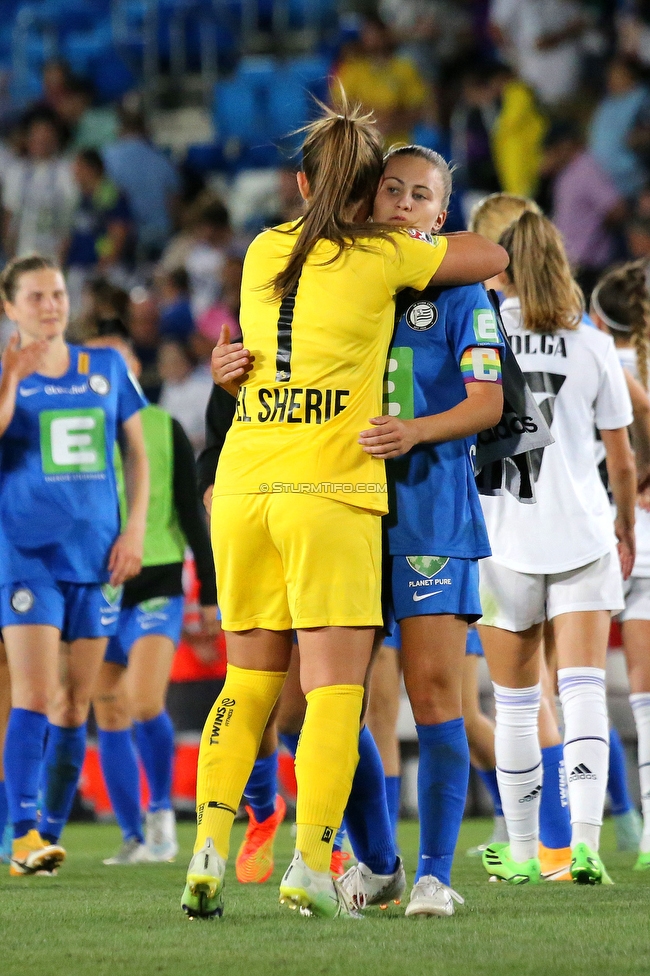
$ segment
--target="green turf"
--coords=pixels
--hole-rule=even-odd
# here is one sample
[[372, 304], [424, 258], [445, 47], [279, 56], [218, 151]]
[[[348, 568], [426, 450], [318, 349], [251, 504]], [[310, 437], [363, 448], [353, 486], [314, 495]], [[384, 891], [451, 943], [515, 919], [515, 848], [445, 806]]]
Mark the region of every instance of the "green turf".
[[[70, 857], [57, 878], [8, 878], [6, 865], [0, 868], [0, 973], [4, 976], [159, 976], [320, 976], [489, 976], [561, 976], [565, 974], [647, 974], [650, 970], [650, 873], [631, 872], [634, 855], [613, 853], [613, 832], [606, 824], [603, 847], [605, 862], [616, 883], [614, 887], [589, 888], [560, 883], [525, 888], [489, 883], [478, 860], [464, 856], [465, 848], [486, 839], [486, 821], [465, 822], [452, 881], [467, 902], [452, 919], [404, 919], [403, 908], [393, 907], [385, 913], [369, 909], [363, 921], [306, 919], [277, 907], [277, 882], [291, 855], [292, 843], [288, 826], [282, 827], [276, 849], [278, 867], [271, 882], [261, 886], [240, 886], [228, 870], [225, 916], [212, 922], [186, 921], [179, 906], [193, 834], [191, 825], [180, 825], [182, 852], [175, 864], [106, 868], [100, 862], [120, 845], [116, 827], [72, 825], [64, 837]], [[400, 828], [407, 873], [412, 877], [417, 854], [417, 827], [409, 822]], [[233, 848], [239, 843], [244, 828], [236, 825]]]

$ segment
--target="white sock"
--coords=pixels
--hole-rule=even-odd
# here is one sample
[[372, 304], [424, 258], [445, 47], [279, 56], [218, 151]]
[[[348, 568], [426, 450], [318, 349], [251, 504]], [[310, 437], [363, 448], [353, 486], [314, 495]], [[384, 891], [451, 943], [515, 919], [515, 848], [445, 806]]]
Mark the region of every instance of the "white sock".
[[558, 683], [564, 718], [564, 760], [567, 780], [572, 829], [572, 849], [578, 843], [585, 843], [594, 850], [598, 850], [607, 782], [609, 754], [609, 730], [605, 686], [605, 670], [587, 666], [558, 669]]
[[629, 696], [630, 703], [632, 707], [636, 726], [638, 741], [638, 764], [644, 826], [640, 847], [641, 853], [650, 853], [650, 693], [636, 693]]
[[495, 746], [497, 780], [510, 841], [511, 855], [515, 861], [522, 862], [538, 856], [539, 814], [542, 780], [542, 764], [538, 733], [538, 716], [541, 694], [540, 685], [521, 689], [506, 688], [493, 683], [496, 711]]

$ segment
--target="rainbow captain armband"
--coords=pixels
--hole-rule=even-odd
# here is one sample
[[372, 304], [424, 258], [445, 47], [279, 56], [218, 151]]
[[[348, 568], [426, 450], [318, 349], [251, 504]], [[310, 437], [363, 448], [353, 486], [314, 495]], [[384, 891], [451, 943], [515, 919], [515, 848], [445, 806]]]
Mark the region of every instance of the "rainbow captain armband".
[[462, 377], [465, 384], [476, 382], [491, 382], [502, 384], [501, 358], [498, 350], [490, 347], [470, 347], [463, 353], [460, 363]]

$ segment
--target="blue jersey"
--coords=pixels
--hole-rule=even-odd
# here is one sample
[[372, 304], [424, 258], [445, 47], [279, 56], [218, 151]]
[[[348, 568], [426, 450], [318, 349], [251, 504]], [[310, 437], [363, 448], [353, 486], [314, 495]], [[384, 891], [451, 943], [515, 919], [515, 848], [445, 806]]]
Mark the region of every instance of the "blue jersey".
[[[494, 350], [503, 355], [504, 346], [490, 302], [482, 284], [449, 288], [430, 288], [418, 293], [409, 291], [398, 297], [397, 310], [398, 322], [388, 360], [384, 412], [405, 419], [434, 415], [452, 409], [466, 398], [465, 383], [474, 379], [500, 381], [500, 370]], [[407, 455], [387, 462], [391, 513], [387, 517], [389, 551], [391, 555], [429, 555], [478, 559], [491, 553], [474, 476], [473, 459], [476, 449], [476, 437], [471, 437], [443, 443], [416, 445]], [[481, 346], [475, 353], [466, 351]]]
[[85, 584], [106, 582], [109, 553], [120, 531], [118, 499], [113, 461], [114, 448], [121, 424], [147, 403], [119, 353], [110, 349], [90, 349], [70, 345], [70, 367], [65, 375], [55, 379], [34, 373], [19, 383], [13, 419], [0, 441], [0, 585], [21, 581], [62, 581]]

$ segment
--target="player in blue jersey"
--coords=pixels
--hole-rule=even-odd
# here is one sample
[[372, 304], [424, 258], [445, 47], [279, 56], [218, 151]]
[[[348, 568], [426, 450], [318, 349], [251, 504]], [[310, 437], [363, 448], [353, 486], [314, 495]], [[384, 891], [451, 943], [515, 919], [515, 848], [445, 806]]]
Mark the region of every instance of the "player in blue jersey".
[[[415, 716], [420, 747], [419, 798], [422, 849], [407, 915], [452, 915], [458, 895], [450, 888], [450, 870], [465, 803], [470, 760], [461, 709], [461, 680], [468, 622], [481, 616], [478, 588], [478, 559], [490, 552], [472, 467], [476, 433], [498, 423], [502, 409], [500, 354], [503, 346], [486, 292], [481, 285], [403, 293], [397, 300], [398, 323], [389, 356], [387, 378], [387, 415], [372, 420], [373, 428], [360, 434], [360, 442], [369, 455], [394, 460], [388, 465], [391, 513], [388, 517], [387, 544], [393, 615], [401, 623], [404, 678]], [[425, 234], [438, 233], [445, 220], [452, 176], [442, 156], [420, 147], [405, 147], [389, 153], [373, 212], [374, 220], [410, 227]], [[375, 835], [370, 846], [384, 855], [384, 868], [361, 861], [340, 882], [357, 906], [378, 903], [397, 896], [402, 868], [396, 865], [390, 818], [373, 817], [383, 782], [381, 763], [372, 771], [362, 755], [354, 780], [366, 778], [366, 815]], [[247, 366], [247, 352], [238, 345], [229, 354], [218, 350], [213, 362], [232, 370], [232, 374], [218, 373], [219, 382], [242, 375]], [[346, 818], [355, 853], [359, 853], [346, 811]]]
[[[57, 842], [60, 824], [66, 821], [79, 777], [85, 745], [85, 724], [91, 694], [108, 640], [117, 625], [122, 584], [140, 569], [148, 492], [148, 467], [138, 412], [146, 402], [119, 354], [109, 349], [91, 350], [65, 343], [69, 305], [63, 276], [54, 263], [37, 255], [10, 262], [1, 278], [5, 312], [18, 328], [3, 357], [0, 396], [0, 614], [12, 688], [12, 707], [7, 730], [4, 755], [7, 798], [14, 836], [10, 874], [17, 875], [55, 869], [66, 855]], [[124, 531], [120, 533], [113, 453], [118, 435], [123, 445], [130, 511]], [[49, 781], [43, 798], [39, 831], [37, 805], [42, 773], [57, 765], [63, 773]]]
[[[372, 420], [373, 429], [362, 433], [359, 441], [368, 453], [388, 460], [391, 510], [387, 518], [386, 558], [392, 615], [401, 624], [403, 676], [416, 721], [420, 752], [418, 791], [420, 818], [420, 855], [407, 915], [451, 915], [458, 897], [450, 886], [451, 864], [464, 809], [469, 771], [469, 753], [462, 715], [462, 676], [468, 625], [482, 614], [478, 593], [478, 559], [491, 554], [472, 468], [476, 433], [498, 423], [502, 411], [501, 356], [503, 345], [487, 295], [481, 284], [454, 288], [429, 288], [419, 293], [407, 291], [397, 297], [398, 322], [389, 354], [386, 383], [386, 415]], [[406, 224], [437, 234], [445, 220], [452, 176], [442, 157], [420, 147], [405, 147], [389, 153], [372, 215], [377, 221]], [[347, 874], [363, 873], [362, 865]]]

